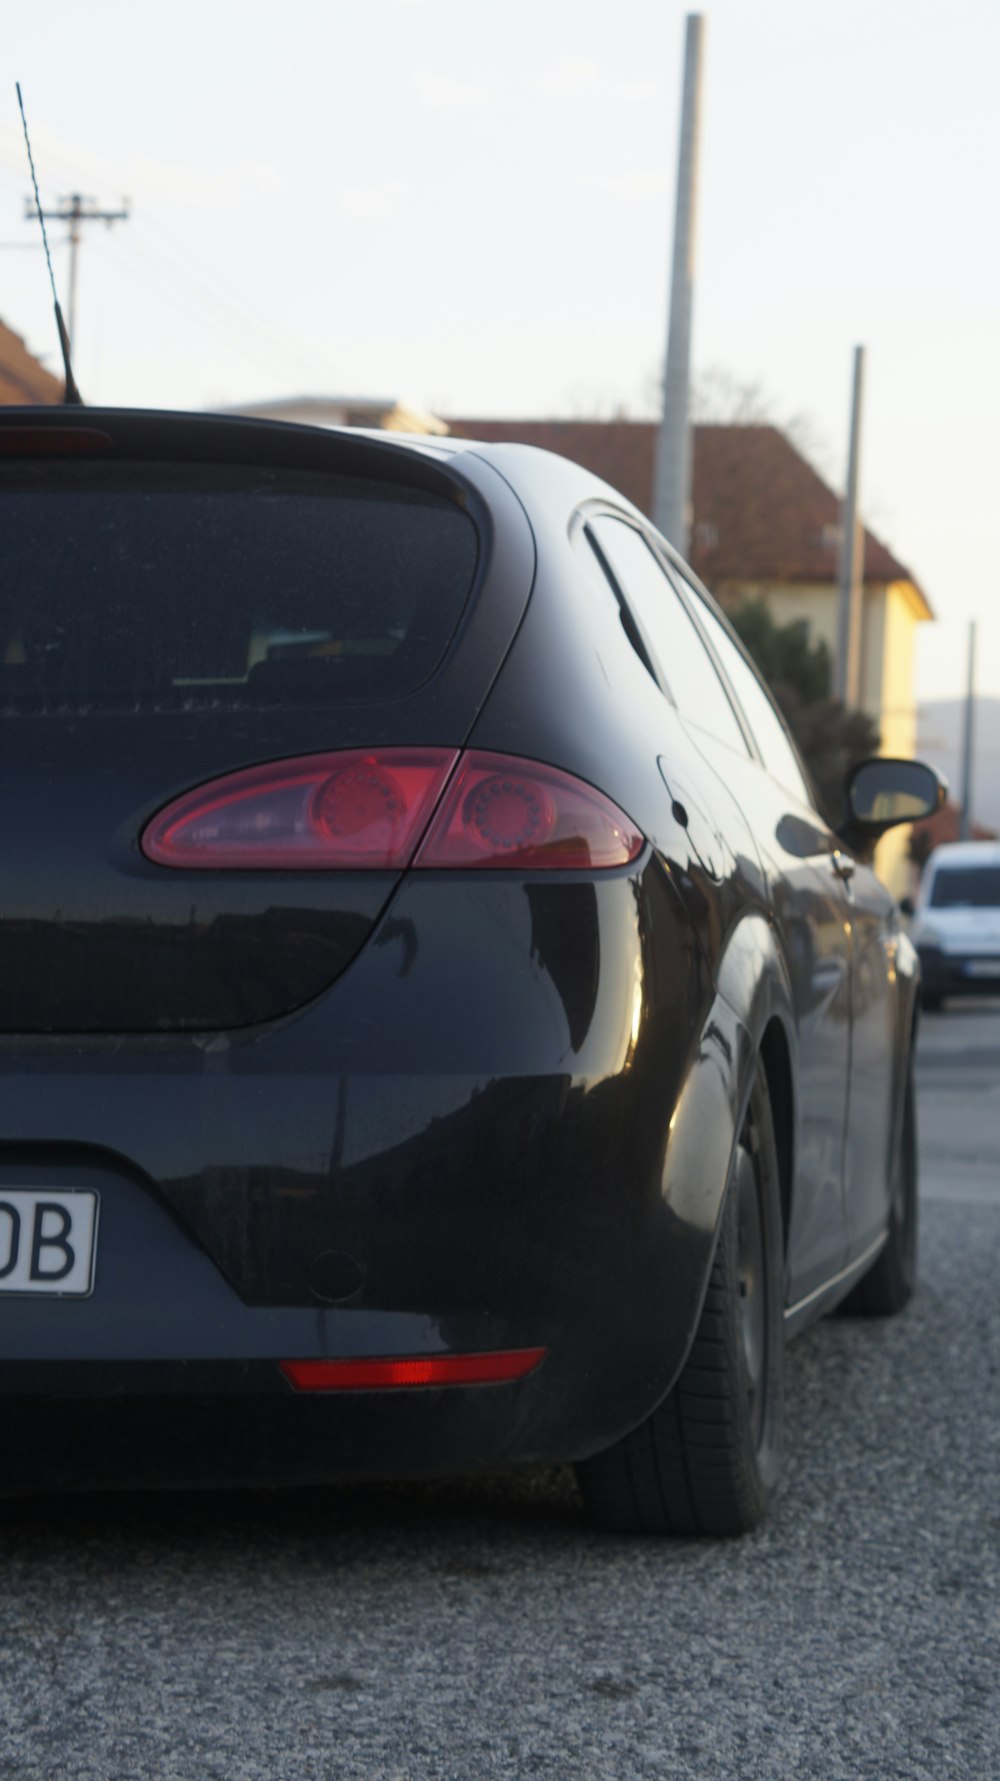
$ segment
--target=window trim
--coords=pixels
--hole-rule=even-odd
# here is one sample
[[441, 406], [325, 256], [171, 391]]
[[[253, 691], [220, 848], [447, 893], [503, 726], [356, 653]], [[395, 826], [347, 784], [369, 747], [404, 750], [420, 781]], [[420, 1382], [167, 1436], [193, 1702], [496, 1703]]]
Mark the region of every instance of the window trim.
[[572, 539], [573, 544], [582, 534], [606, 579], [618, 607], [622, 628], [631, 646], [658, 689], [676, 709], [676, 701], [664, 677], [658, 660], [651, 648], [642, 626], [628, 601], [609, 560], [589, 522], [591, 518], [601, 517], [598, 513], [587, 516], [576, 530]]
[[[760, 750], [740, 704], [685, 591], [672, 571], [672, 565], [660, 547], [666, 543], [640, 516], [623, 510], [606, 501], [596, 500], [581, 505], [574, 514], [570, 529], [571, 542], [575, 543], [582, 533], [605, 575], [617, 604], [626, 636], [659, 690], [683, 722], [694, 722], [690, 718], [685, 719], [653, 644], [615, 574], [614, 570], [591, 525], [594, 520], [606, 518], [622, 523], [638, 534], [663, 572], [670, 588], [675, 591], [717, 676], [722, 694], [730, 708], [737, 730], [742, 737], [748, 757], [763, 766]], [[724, 748], [732, 746], [727, 740], [706, 729]]]
[[629, 622], [634, 626], [644, 647], [638, 652], [655, 683], [682, 720], [682, 714], [656, 657], [630, 608], [590, 525], [591, 520], [606, 517], [624, 522], [638, 532], [661, 565], [689, 615], [719, 677], [749, 752], [749, 758], [773, 779], [752, 727], [697, 609], [702, 600], [721, 625], [759, 685], [784, 734], [800, 772], [809, 808], [826, 823], [811, 775], [787, 723], [770, 690], [720, 604], [681, 555], [640, 513], [625, 509], [601, 497], [578, 504], [569, 523], [569, 538], [574, 545], [582, 532], [607, 579], [621, 615], [623, 628], [628, 636]]

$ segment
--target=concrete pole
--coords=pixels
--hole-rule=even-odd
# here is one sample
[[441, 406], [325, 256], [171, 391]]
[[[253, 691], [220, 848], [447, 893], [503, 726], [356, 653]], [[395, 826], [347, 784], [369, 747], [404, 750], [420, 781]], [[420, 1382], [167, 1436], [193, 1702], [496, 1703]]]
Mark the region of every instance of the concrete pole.
[[686, 20], [683, 90], [678, 160], [669, 319], [661, 423], [658, 437], [654, 477], [653, 523], [682, 554], [687, 554], [691, 487], [691, 459], [689, 407], [692, 308], [693, 302], [696, 197], [704, 30], [703, 15], [689, 14]]
[[835, 695], [848, 709], [856, 709], [860, 701], [860, 680], [864, 546], [863, 533], [858, 506], [858, 492], [860, 473], [860, 445], [864, 366], [864, 346], [855, 346], [847, 484], [842, 510], [842, 532], [840, 548], [839, 601]]
[[966, 698], [964, 712], [961, 775], [961, 804], [960, 839], [967, 840], [971, 838], [973, 780], [975, 682], [977, 626], [974, 620], [969, 624]]

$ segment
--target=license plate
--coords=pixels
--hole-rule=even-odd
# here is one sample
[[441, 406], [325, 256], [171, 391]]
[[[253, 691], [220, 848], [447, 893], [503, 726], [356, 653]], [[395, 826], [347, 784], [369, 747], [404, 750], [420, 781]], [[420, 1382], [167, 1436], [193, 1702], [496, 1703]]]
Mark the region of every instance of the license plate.
[[995, 959], [975, 960], [967, 961], [965, 965], [965, 974], [972, 977], [983, 978], [1000, 978], [1000, 958]]
[[0, 1293], [37, 1293], [67, 1296], [87, 1296], [93, 1288], [99, 1196], [93, 1191], [0, 1190]]

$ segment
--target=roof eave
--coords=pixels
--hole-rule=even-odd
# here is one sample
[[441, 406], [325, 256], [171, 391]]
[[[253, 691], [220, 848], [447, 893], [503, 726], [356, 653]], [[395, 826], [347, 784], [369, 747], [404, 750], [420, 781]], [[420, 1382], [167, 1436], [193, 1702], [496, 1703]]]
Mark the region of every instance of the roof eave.
[[917, 582], [909, 577], [900, 577], [887, 583], [888, 590], [901, 596], [911, 614], [917, 622], [935, 622], [936, 616], [929, 601]]

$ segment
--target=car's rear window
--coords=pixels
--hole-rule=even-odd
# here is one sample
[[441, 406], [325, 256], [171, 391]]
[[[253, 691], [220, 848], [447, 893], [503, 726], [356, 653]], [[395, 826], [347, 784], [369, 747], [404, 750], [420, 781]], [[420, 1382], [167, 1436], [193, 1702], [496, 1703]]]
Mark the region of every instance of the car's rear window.
[[979, 866], [938, 868], [931, 887], [930, 905], [937, 908], [963, 907], [1000, 909], [1000, 866]]
[[51, 464], [5, 465], [0, 482], [0, 713], [189, 709], [340, 703], [400, 696], [430, 678], [456, 632], [474, 580], [478, 534], [468, 514], [436, 494], [394, 484], [320, 473], [225, 466]]

